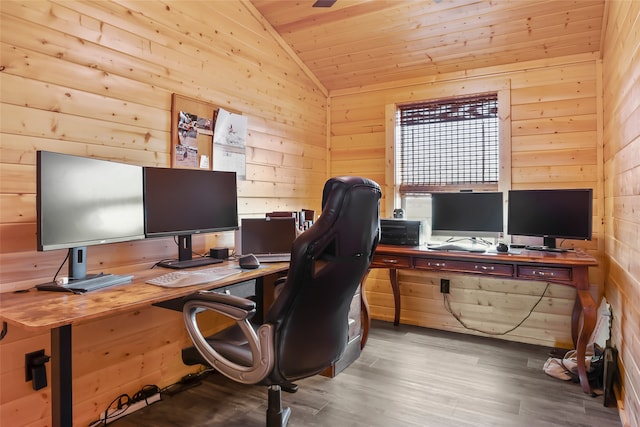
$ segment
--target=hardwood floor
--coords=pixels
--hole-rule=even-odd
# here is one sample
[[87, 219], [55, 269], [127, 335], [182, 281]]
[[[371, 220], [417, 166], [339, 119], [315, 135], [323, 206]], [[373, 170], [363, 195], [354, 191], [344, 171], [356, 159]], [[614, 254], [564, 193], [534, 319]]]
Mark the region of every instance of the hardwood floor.
[[[436, 427], [497, 426], [589, 426], [598, 427], [621, 426], [618, 409], [603, 407], [603, 397], [591, 397], [582, 393], [580, 385], [552, 378], [543, 373], [542, 366], [548, 356], [549, 348], [402, 325], [397, 328], [387, 322], [374, 322], [367, 345], [359, 359], [333, 379], [320, 376], [298, 381], [299, 391], [294, 394], [283, 393], [284, 404], [292, 408], [289, 427], [369, 427], [432, 426]], [[203, 380], [202, 384], [171, 396], [163, 396], [162, 401], [112, 423], [115, 427], [210, 426], [241, 427], [265, 425], [266, 387], [240, 385], [214, 373]]]

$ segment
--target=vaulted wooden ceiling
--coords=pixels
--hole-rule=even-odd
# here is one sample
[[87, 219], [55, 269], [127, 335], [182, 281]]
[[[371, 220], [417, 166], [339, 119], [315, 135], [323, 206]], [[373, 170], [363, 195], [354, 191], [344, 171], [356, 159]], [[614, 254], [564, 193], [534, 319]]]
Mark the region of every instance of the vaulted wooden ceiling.
[[250, 1], [293, 50], [328, 91], [380, 84], [419, 77], [554, 57], [599, 51], [606, 0], [337, 0], [332, 7], [311, 7], [316, 0], [252, 0]]

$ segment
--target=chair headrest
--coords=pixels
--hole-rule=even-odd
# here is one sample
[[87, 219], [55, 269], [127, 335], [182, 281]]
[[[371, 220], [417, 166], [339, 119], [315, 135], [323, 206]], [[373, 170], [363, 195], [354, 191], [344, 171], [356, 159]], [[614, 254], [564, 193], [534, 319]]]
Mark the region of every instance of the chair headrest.
[[360, 186], [369, 187], [374, 191], [381, 192], [379, 185], [374, 181], [366, 178], [355, 176], [337, 176], [329, 179], [325, 184], [322, 196], [322, 209], [324, 209], [330, 194], [337, 189], [342, 189], [343, 192], [355, 186]]

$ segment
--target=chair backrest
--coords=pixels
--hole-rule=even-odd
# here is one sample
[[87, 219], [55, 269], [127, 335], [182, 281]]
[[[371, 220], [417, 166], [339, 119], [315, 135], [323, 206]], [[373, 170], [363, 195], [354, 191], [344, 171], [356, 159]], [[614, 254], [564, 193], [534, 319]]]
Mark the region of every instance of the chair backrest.
[[322, 211], [317, 221], [293, 242], [289, 272], [281, 292], [265, 317], [265, 323], [275, 324], [275, 339], [276, 365], [269, 379], [274, 382], [285, 380], [292, 381], [319, 373], [339, 358], [346, 348], [348, 337], [348, 315], [353, 296], [371, 261], [380, 236], [379, 217], [381, 191], [378, 184], [368, 179], [357, 177], [336, 177], [327, 181], [323, 190]]

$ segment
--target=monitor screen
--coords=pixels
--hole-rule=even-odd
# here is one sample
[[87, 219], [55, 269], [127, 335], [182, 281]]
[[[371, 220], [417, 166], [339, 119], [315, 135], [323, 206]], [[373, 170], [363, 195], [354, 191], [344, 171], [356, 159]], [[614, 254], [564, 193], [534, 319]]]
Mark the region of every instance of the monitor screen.
[[[144, 167], [145, 233], [147, 237], [178, 236], [178, 259], [160, 262], [161, 266], [173, 268], [186, 268], [220, 261], [207, 257], [192, 258], [192, 248], [191, 235], [196, 234], [233, 230], [238, 228], [237, 188], [236, 173], [198, 169], [183, 169]], [[197, 265], [189, 261], [198, 261]]]
[[145, 206], [145, 233], [147, 237], [187, 235], [238, 229], [237, 189], [235, 172], [228, 172], [204, 170], [144, 167]]
[[536, 236], [544, 238], [544, 247], [555, 248], [555, 238], [582, 240], [591, 240], [592, 230], [592, 215], [593, 195], [592, 189], [551, 189], [549, 190], [509, 190], [508, 209], [508, 223], [507, 232], [511, 235]]
[[488, 237], [498, 237], [503, 230], [503, 194], [499, 192], [453, 192], [451, 193], [432, 193], [432, 235], [437, 236]]
[[294, 217], [268, 217], [264, 218], [244, 218], [241, 220], [240, 239], [241, 241], [236, 250], [243, 254], [252, 254], [256, 255], [265, 254], [289, 254], [297, 233], [296, 220]]
[[142, 172], [143, 167], [97, 159], [44, 151], [37, 151], [37, 238], [39, 251], [80, 247], [91, 245], [120, 242], [144, 238], [144, 226]]

